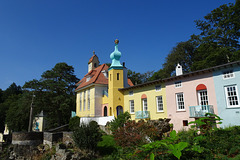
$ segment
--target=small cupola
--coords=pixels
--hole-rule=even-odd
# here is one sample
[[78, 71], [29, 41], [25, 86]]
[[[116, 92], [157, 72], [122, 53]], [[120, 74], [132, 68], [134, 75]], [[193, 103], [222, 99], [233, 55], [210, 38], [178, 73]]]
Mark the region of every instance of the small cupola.
[[182, 67], [178, 62], [178, 65], [176, 67], [176, 76], [182, 75], [183, 74]]
[[119, 41], [117, 38], [115, 41], [115, 48], [114, 53], [113, 51], [110, 55], [110, 57], [112, 61], [110, 68], [122, 68], [123, 67], [120, 62], [121, 54], [120, 50], [119, 52], [118, 49], [118, 45]]
[[88, 71], [89, 73], [92, 69], [93, 70], [99, 66], [99, 62], [100, 63], [98, 58], [96, 54], [95, 55], [95, 51], [93, 51], [93, 55], [90, 59], [88, 63]]

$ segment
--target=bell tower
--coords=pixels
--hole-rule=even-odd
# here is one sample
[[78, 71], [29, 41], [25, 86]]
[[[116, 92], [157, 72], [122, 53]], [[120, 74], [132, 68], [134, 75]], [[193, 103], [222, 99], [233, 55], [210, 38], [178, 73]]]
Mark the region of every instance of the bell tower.
[[90, 59], [88, 63], [88, 71], [89, 73], [92, 69], [93, 70], [99, 66], [99, 62], [100, 63], [98, 58], [96, 54], [95, 55], [95, 51], [93, 51], [93, 55]]
[[110, 55], [110, 57], [112, 61], [111, 65], [109, 68], [108, 75], [108, 85], [109, 105], [109, 111], [113, 113], [109, 113], [109, 115], [114, 115], [115, 117], [125, 110], [123, 109], [124, 103], [123, 94], [117, 89], [122, 88], [124, 88], [124, 79], [126, 78], [124, 72], [124, 67], [120, 64], [121, 53], [118, 49], [119, 40], [116, 39], [115, 42], [115, 49]]

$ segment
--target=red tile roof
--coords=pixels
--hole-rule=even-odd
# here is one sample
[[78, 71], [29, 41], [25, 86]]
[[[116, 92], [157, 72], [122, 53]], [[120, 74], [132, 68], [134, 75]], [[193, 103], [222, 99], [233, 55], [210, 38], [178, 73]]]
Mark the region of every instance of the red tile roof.
[[[102, 72], [104, 70], [108, 70], [109, 67], [105, 64], [103, 64], [101, 65], [93, 70], [92, 70], [85, 75], [76, 85], [78, 86], [75, 91], [79, 90], [80, 88], [84, 87], [93, 83], [98, 84], [108, 84], [108, 78], [105, 77]], [[86, 81], [89, 76], [91, 77], [89, 81], [88, 82]]]
[[95, 54], [94, 54], [89, 60], [88, 64], [92, 62], [94, 57], [96, 56], [98, 58]]
[[[94, 83], [95, 84], [108, 84], [108, 78], [106, 78], [102, 72], [102, 71], [107, 70], [108, 70], [109, 67], [105, 64], [103, 64], [98, 67], [94, 69], [89, 72], [76, 84], [77, 86], [78, 87], [74, 90], [76, 91], [86, 86]], [[129, 86], [133, 86], [133, 84], [131, 80], [129, 78], [128, 81]], [[91, 77], [89, 81], [88, 82], [86, 81], [88, 77]]]

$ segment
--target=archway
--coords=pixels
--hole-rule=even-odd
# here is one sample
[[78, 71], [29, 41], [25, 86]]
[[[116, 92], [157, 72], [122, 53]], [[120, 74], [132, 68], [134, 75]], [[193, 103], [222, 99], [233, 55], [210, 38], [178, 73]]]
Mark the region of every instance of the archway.
[[107, 116], [107, 106], [105, 106], [104, 109], [104, 116]]
[[121, 113], [123, 113], [123, 107], [121, 106], [117, 106], [116, 111], [117, 109], [117, 116]]

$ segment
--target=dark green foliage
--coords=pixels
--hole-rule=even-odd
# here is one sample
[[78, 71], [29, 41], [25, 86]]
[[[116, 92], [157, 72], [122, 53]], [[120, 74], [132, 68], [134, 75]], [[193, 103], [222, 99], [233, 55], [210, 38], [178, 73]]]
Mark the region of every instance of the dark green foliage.
[[47, 124], [46, 129], [54, 128], [64, 124], [68, 124], [71, 115], [71, 111], [75, 109], [75, 100], [74, 91], [76, 82], [79, 80], [74, 74], [74, 67], [70, 66], [65, 63], [58, 63], [50, 70], [48, 70], [42, 74], [40, 80], [33, 80], [25, 83], [24, 88], [33, 91], [36, 96], [35, 101], [34, 99], [35, 105], [34, 111], [39, 112], [43, 111], [46, 115]]
[[110, 129], [113, 133], [114, 132], [120, 127], [123, 127], [124, 125], [131, 117], [129, 113], [130, 112], [123, 112], [125, 113], [120, 113], [114, 120], [110, 122], [109, 127], [110, 125]]
[[16, 85], [17, 84], [13, 83], [4, 91], [3, 92], [0, 88], [0, 114], [0, 132], [3, 132], [5, 127], [6, 120], [6, 116], [7, 112], [10, 108], [10, 106], [14, 106], [19, 103], [15, 102], [21, 97], [22, 91], [21, 87]]
[[239, 43], [240, 35], [240, 1], [236, 0], [235, 4], [230, 3], [222, 5], [212, 11], [204, 17], [204, 20], [199, 20], [195, 21], [197, 28], [201, 31], [200, 35], [192, 35], [188, 41], [178, 43], [167, 56], [163, 65], [163, 68], [153, 74], [153, 76], [148, 80], [154, 80], [162, 78], [167, 78], [175, 75], [175, 68], [178, 63], [183, 66], [183, 72], [186, 73], [211, 67], [231, 62], [240, 60], [240, 41]]
[[83, 149], [94, 151], [96, 151], [98, 142], [102, 140], [102, 133], [101, 133], [98, 125], [97, 122], [93, 121], [91, 121], [88, 125], [82, 124], [81, 123], [80, 127], [76, 128], [73, 133], [73, 138], [75, 143], [78, 148]]
[[29, 119], [30, 106], [32, 98], [32, 94], [28, 92], [25, 92], [21, 95], [16, 95], [8, 98], [3, 104], [8, 106], [9, 108], [6, 113], [6, 123], [10, 131], [27, 131], [28, 127]]
[[129, 68], [128, 70], [128, 77], [132, 82], [134, 85], [141, 84], [147, 82], [150, 78], [151, 77], [153, 76], [154, 71], [148, 71], [144, 73], [138, 73], [134, 71], [131, 71]]
[[117, 146], [113, 136], [111, 135], [103, 135], [102, 137], [102, 141], [100, 141], [97, 145], [97, 149], [100, 153], [102, 155], [108, 155], [117, 151], [118, 146]]
[[72, 117], [69, 121], [69, 128], [72, 132], [73, 130], [74, 132], [75, 128], [78, 128], [80, 124], [80, 117], [76, 116], [74, 117]]

